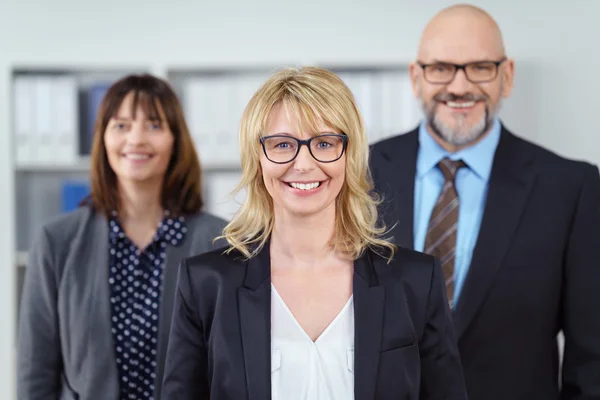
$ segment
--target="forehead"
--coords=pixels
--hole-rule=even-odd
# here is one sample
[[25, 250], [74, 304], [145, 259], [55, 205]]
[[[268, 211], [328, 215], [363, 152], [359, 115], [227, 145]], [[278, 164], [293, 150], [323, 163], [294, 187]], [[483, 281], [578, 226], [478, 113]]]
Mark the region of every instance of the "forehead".
[[433, 28], [424, 36], [419, 53], [420, 61], [427, 63], [437, 61], [442, 61], [458, 63], [462, 63], [481, 60], [499, 60], [503, 55], [500, 35], [494, 28], [483, 22], [479, 21], [462, 22], [458, 21], [446, 21]]
[[298, 137], [310, 137], [320, 133], [328, 132], [335, 133], [337, 130], [330, 127], [321, 119], [314, 116], [306, 116], [309, 118], [303, 118], [299, 113], [307, 114], [305, 110], [295, 107], [285, 103], [277, 103], [272, 108], [267, 120], [266, 129], [266, 135], [285, 133]]
[[130, 91], [124, 98], [112, 118], [117, 118], [138, 119], [136, 118], [155, 120], [162, 120], [164, 117], [164, 112], [160, 103], [157, 97], [145, 92], [138, 91], [138, 92]]

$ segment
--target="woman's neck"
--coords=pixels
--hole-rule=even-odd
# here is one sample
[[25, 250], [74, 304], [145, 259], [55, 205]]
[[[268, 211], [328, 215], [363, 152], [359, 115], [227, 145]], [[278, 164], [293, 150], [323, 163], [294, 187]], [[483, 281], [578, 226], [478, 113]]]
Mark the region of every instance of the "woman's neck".
[[299, 267], [313, 267], [321, 264], [324, 260], [336, 255], [330, 243], [335, 231], [335, 206], [333, 205], [321, 213], [309, 217], [290, 214], [283, 211], [275, 213], [275, 222], [271, 239], [271, 253], [278, 261], [278, 265], [282, 264]]
[[158, 226], [164, 215], [164, 211], [160, 199], [161, 187], [156, 185], [137, 185], [119, 184], [119, 211], [118, 215], [119, 221], [128, 237], [141, 249], [146, 247], [150, 242]]

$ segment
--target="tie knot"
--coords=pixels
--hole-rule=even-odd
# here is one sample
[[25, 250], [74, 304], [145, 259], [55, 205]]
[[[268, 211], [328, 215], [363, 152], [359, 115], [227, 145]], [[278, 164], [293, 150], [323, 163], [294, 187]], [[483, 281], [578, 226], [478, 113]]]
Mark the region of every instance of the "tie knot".
[[442, 159], [438, 165], [446, 181], [454, 181], [455, 175], [459, 168], [467, 166], [462, 160], [458, 160], [454, 161], [447, 158]]

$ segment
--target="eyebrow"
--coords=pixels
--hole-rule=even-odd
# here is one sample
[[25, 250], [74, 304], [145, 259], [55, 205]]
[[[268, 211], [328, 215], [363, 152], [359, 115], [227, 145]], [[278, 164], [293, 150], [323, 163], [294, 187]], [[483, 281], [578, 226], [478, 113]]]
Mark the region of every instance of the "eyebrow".
[[[273, 136], [277, 135], [282, 136], [294, 137], [296, 136], [292, 134], [287, 132], [280, 132], [276, 133], [271, 133], [264, 136]], [[339, 134], [333, 131], [324, 131], [322, 132], [318, 132], [313, 135], [316, 136], [331, 134]]]
[[274, 133], [269, 133], [264, 136], [276, 136], [274, 135], [286, 136], [293, 137], [293, 135], [289, 133], [285, 132], [278, 132]]
[[[111, 118], [111, 119], [121, 121], [133, 121], [136, 119], [132, 119], [131, 117], [124, 117], [116, 115]], [[148, 121], [153, 122], [161, 122], [163, 121], [157, 118], [144, 118]]]
[[430, 63], [422, 62], [424, 64], [436, 64], [440, 63], [445, 64], [453, 64], [460, 65], [473, 63], [482, 62], [493, 62], [497, 61], [496, 59], [492, 57], [493, 58], [484, 58], [473, 60], [468, 61], [460, 63], [445, 60], [433, 59]]

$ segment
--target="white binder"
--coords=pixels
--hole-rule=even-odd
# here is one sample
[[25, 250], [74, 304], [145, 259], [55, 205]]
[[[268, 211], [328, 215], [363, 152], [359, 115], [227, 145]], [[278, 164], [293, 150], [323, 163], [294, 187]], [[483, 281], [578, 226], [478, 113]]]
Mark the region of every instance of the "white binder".
[[197, 150], [202, 167], [207, 168], [214, 164], [216, 159], [214, 146], [216, 130], [214, 127], [216, 121], [214, 113], [215, 107], [213, 96], [214, 79], [208, 76], [204, 77], [198, 77], [190, 79], [184, 87], [184, 109]]
[[35, 158], [36, 164], [43, 166], [52, 165], [54, 158], [54, 134], [55, 128], [54, 124], [52, 100], [53, 90], [53, 78], [49, 76], [40, 75], [35, 78], [35, 132], [34, 147], [36, 150], [36, 156]]
[[71, 165], [77, 161], [79, 152], [79, 136], [78, 89], [76, 77], [70, 76], [61, 76], [53, 78], [53, 101], [52, 105], [53, 129], [52, 133], [53, 139], [53, 163], [61, 165]]
[[15, 145], [15, 160], [18, 167], [23, 167], [31, 164], [36, 160], [35, 143], [35, 120], [36, 116], [35, 111], [35, 79], [28, 76], [17, 76], [14, 80], [13, 94], [14, 96], [14, 112]]

